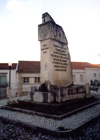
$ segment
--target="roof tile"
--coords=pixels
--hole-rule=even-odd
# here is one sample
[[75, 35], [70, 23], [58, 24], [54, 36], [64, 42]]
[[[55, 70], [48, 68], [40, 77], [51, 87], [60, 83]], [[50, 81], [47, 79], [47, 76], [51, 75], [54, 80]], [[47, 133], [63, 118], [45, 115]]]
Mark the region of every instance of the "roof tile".
[[18, 64], [17, 72], [21, 72], [30, 73], [35, 73], [40, 72], [40, 61], [19, 61]]
[[[40, 72], [40, 61], [19, 61], [18, 63], [18, 67], [17, 72], [33, 73]], [[78, 69], [93, 68], [100, 68], [99, 65], [100, 64], [93, 64], [85, 62], [71, 62], [72, 66], [72, 69]]]
[[[9, 67], [8, 63], [0, 63], [0, 69], [9, 69]], [[11, 69], [16, 69], [16, 67], [17, 63], [12, 63]]]
[[99, 65], [100, 64], [93, 64], [85, 62], [71, 62], [72, 64], [72, 69], [79, 69], [92, 68], [100, 68]]

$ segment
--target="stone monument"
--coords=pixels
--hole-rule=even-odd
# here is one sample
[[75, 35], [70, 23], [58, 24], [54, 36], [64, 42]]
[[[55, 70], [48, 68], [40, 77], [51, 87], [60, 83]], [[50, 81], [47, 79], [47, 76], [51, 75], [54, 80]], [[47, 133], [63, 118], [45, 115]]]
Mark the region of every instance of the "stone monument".
[[42, 25], [41, 23], [38, 27], [38, 40], [40, 41], [41, 47], [41, 85], [45, 83], [45, 84], [47, 83], [48, 90], [50, 91], [50, 86], [48, 85], [52, 85], [60, 87], [64, 86], [68, 86], [72, 84], [72, 73], [71, 62], [70, 55], [68, 47], [68, 42], [66, 38], [65, 34], [61, 26], [57, 25], [52, 18], [48, 13], [44, 13], [42, 16]]
[[42, 24], [38, 25], [38, 40], [40, 41], [41, 55], [41, 65], [40, 82], [41, 80], [40, 91], [42, 92], [35, 92], [33, 99], [35, 101], [45, 102], [49, 102], [49, 103], [54, 101], [59, 102], [65, 101], [69, 99], [73, 99], [72, 97], [68, 98], [68, 92], [73, 94], [75, 91], [75, 94], [78, 90], [74, 87], [72, 86], [73, 82], [72, 77], [72, 73], [71, 60], [69, 51], [68, 46], [68, 42], [65, 34], [62, 27], [55, 23], [55, 22], [51, 16], [47, 13], [44, 13], [42, 16]]

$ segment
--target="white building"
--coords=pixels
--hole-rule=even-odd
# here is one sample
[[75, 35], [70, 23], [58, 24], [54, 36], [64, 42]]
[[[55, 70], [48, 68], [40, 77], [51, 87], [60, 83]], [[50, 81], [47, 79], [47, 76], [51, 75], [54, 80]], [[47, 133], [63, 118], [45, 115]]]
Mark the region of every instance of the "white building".
[[93, 80], [93, 81], [96, 80], [100, 81], [100, 66], [97, 64], [92, 64], [85, 62], [72, 62], [73, 76], [73, 82], [75, 85], [79, 84], [86, 85], [84, 84], [89, 83], [90, 86], [90, 81]]
[[12, 78], [11, 79], [10, 87], [11, 87], [13, 91], [12, 95], [13, 94], [14, 97], [16, 93], [16, 91], [15, 93], [16, 85], [16, 65], [18, 64], [14, 63], [12, 64], [11, 69], [11, 76], [9, 77], [9, 68], [8, 63], [0, 63], [0, 99], [8, 97], [7, 89], [9, 86], [9, 78]]
[[30, 90], [31, 87], [34, 86], [38, 89], [39, 89], [40, 83], [40, 61], [19, 61], [17, 67], [17, 79], [18, 89], [19, 87], [18, 91], [18, 95], [23, 95], [27, 94]]

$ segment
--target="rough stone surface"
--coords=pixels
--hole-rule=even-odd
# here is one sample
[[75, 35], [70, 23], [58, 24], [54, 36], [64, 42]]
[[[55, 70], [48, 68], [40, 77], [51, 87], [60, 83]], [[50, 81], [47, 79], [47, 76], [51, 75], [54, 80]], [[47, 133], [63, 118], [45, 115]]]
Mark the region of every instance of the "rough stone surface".
[[52, 18], [48, 13], [44, 13], [42, 17], [43, 19], [42, 18], [43, 23], [38, 26], [38, 36], [41, 46], [41, 84], [46, 83], [48, 88], [48, 90], [50, 90], [50, 86], [48, 85], [52, 85], [60, 87], [64, 86], [68, 86], [72, 84], [72, 71], [70, 55], [68, 47], [68, 42], [66, 38], [66, 36], [61, 26], [57, 25]]

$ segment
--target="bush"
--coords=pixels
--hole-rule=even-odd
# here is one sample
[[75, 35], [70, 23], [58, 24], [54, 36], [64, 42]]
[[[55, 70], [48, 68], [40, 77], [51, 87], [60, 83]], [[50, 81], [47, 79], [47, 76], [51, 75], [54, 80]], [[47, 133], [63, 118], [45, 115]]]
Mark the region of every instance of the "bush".
[[12, 100], [13, 101], [9, 100], [7, 103], [7, 105], [16, 104], [17, 102], [18, 101]]
[[71, 130], [69, 128], [65, 128], [65, 127], [60, 126], [56, 129], [59, 131]]
[[10, 105], [11, 104], [11, 100], [10, 99], [7, 103], [7, 105]]

